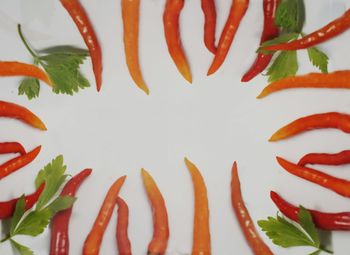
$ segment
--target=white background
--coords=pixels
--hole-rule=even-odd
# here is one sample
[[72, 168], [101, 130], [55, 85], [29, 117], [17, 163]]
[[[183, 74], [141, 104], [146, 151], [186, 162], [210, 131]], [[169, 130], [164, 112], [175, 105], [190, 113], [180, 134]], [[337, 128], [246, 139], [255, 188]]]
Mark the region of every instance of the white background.
[[[177, 71], [167, 51], [162, 24], [163, 0], [142, 0], [140, 28], [140, 54], [142, 70], [151, 92], [148, 97], [134, 85], [128, 73], [124, 58], [120, 1], [83, 1], [102, 45], [104, 67], [102, 92], [97, 94], [89, 60], [82, 69], [91, 82], [91, 87], [74, 96], [56, 95], [43, 83], [39, 99], [29, 101], [23, 96], [16, 96], [20, 78], [1, 78], [1, 99], [22, 104], [32, 110], [43, 119], [48, 128], [47, 132], [38, 131], [14, 120], [0, 119], [0, 141], [21, 141], [28, 151], [40, 144], [44, 147], [37, 159], [26, 168], [0, 181], [0, 199], [4, 200], [33, 191], [34, 178], [41, 167], [59, 154], [63, 154], [70, 173], [74, 174], [86, 167], [92, 167], [94, 172], [79, 190], [70, 225], [71, 254], [81, 254], [83, 243], [92, 225], [107, 190], [114, 180], [124, 174], [129, 175], [120, 195], [129, 203], [130, 213], [129, 233], [134, 254], [145, 254], [152, 232], [151, 210], [141, 181], [140, 168], [144, 167], [152, 174], [164, 196], [169, 213], [170, 235], [168, 254], [189, 254], [192, 248], [193, 191], [190, 176], [183, 162], [184, 155], [190, 158], [201, 170], [207, 184], [211, 217], [212, 254], [249, 254], [250, 250], [244, 239], [231, 208], [230, 193], [231, 164], [237, 159], [244, 198], [253, 219], [258, 220], [277, 214], [276, 208], [269, 198], [269, 190], [275, 190], [292, 203], [328, 212], [349, 211], [350, 201], [318, 186], [295, 177], [282, 170], [274, 160], [277, 154], [295, 162], [307, 152], [336, 152], [349, 148], [350, 136], [335, 130], [319, 130], [276, 143], [266, 142], [271, 134], [285, 124], [301, 116], [329, 111], [350, 112], [350, 99], [348, 91], [314, 90], [303, 89], [284, 91], [261, 100], [254, 98], [267, 83], [265, 77], [260, 76], [248, 84], [241, 84], [240, 78], [253, 62], [262, 27], [262, 0], [252, 0], [225, 63], [217, 73], [210, 77], [205, 76], [213, 56], [205, 49], [203, 42], [203, 15], [200, 8], [200, 1], [187, 1], [181, 16], [181, 35], [194, 78], [193, 85], [187, 84]], [[58, 1], [36, 0], [2, 0], [0, 7], [0, 60], [32, 61], [16, 33], [16, 23], [21, 21], [25, 34], [37, 49], [55, 45], [69, 44], [84, 47], [81, 37], [71, 19]], [[306, 24], [303, 32], [310, 32], [342, 14], [350, 4], [350, 0], [307, 0], [306, 5]], [[350, 32], [320, 46], [330, 57], [330, 71], [349, 68], [349, 48]], [[17, 240], [29, 246], [39, 255], [48, 254], [49, 244], [49, 230], [39, 237], [31, 239], [18, 237]], [[114, 214], [104, 237], [101, 254], [116, 254], [115, 230], [116, 215]], [[349, 233], [334, 232], [332, 239], [335, 255], [348, 254]], [[231, 1], [217, 0], [217, 35], [219, 36], [229, 11]], [[262, 235], [276, 254], [305, 254], [313, 249], [279, 249]], [[304, 51], [298, 53], [302, 73], [314, 71]], [[350, 167], [344, 166], [339, 169], [323, 167], [334, 175], [350, 179]], [[10, 245], [6, 243], [0, 245], [0, 254], [13, 254]]]

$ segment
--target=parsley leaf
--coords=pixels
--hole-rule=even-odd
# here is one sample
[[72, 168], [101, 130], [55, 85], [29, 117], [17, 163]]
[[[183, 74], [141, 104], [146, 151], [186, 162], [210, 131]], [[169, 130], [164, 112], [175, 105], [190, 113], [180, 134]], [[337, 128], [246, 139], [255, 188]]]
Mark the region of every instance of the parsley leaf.
[[14, 231], [12, 236], [19, 235], [25, 235], [34, 236], [34, 237], [42, 233], [48, 224], [52, 215], [50, 211], [45, 209], [39, 211], [35, 210], [31, 212], [22, 220]]
[[17, 201], [15, 209], [13, 216], [11, 220], [10, 227], [10, 235], [12, 236], [14, 233], [14, 231], [25, 212], [25, 200], [24, 196], [20, 196], [22, 197]]
[[39, 96], [40, 88], [40, 84], [38, 79], [34, 78], [26, 78], [22, 80], [18, 89], [18, 95], [23, 95], [25, 94], [29, 100], [36, 98]]
[[320, 246], [320, 241], [317, 230], [315, 226], [311, 215], [306, 209], [301, 206], [299, 212], [298, 211], [298, 216], [300, 224], [302, 227], [307, 233], [311, 238], [313, 241], [315, 246], [318, 247]]
[[276, 15], [275, 20], [276, 25], [284, 29], [284, 31], [300, 33], [302, 30], [305, 20], [305, 8], [303, 0], [284, 0], [278, 7], [276, 11]]
[[273, 63], [268, 69], [267, 74], [269, 77], [268, 81], [273, 82], [290, 76], [294, 76], [296, 74], [298, 70], [298, 66], [297, 55], [296, 51], [282, 51], [277, 57]]
[[329, 59], [327, 55], [319, 49], [316, 47], [312, 47], [307, 49], [309, 59], [312, 64], [316, 67], [323, 73], [328, 73], [328, 61]]
[[72, 207], [73, 203], [77, 200], [76, 199], [75, 197], [67, 196], [60, 196], [54, 200], [51, 204], [46, 207], [47, 211], [48, 210], [54, 215], [58, 212], [69, 208]]
[[33, 251], [31, 250], [27, 247], [20, 244], [12, 239], [10, 241], [14, 248], [16, 248], [16, 249], [20, 255], [34, 255]]

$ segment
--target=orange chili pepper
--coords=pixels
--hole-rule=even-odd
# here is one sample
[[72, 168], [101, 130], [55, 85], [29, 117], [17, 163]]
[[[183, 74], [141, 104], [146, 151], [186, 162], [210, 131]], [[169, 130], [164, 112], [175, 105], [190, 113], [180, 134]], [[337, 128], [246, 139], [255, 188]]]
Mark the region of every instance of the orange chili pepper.
[[129, 211], [128, 207], [126, 203], [122, 198], [118, 197], [117, 199], [118, 211], [117, 225], [116, 236], [119, 254], [127, 255], [131, 255], [131, 245], [130, 241], [128, 237], [128, 225]]
[[16, 104], [8, 102], [2, 101], [0, 101], [0, 117], [6, 117], [11, 118], [18, 119], [32, 126], [41, 130], [47, 130], [46, 126], [45, 125], [37, 116], [27, 109], [26, 108]]
[[122, 11], [124, 34], [124, 39], [125, 55], [128, 68], [130, 74], [137, 86], [141, 89], [147, 94], [149, 94], [149, 90], [142, 76], [141, 69], [140, 69], [138, 52], [139, 44], [138, 46], [139, 24], [139, 18], [140, 0], [122, 0], [121, 3], [122, 7]]
[[209, 216], [209, 209], [207, 191], [205, 183], [203, 178], [198, 168], [191, 162], [185, 157], [185, 163], [191, 175], [192, 180], [194, 188], [195, 205], [194, 206], [194, 221], [193, 240], [192, 255], [207, 255], [211, 254], [211, 248]]
[[337, 165], [350, 164], [350, 150], [345, 150], [338, 153], [333, 154], [323, 153], [310, 153], [305, 155], [299, 160], [298, 165], [303, 166], [307, 164], [311, 164], [330, 165]]
[[168, 216], [166, 207], [165, 202], [162, 195], [155, 182], [151, 175], [144, 169], [142, 169], [141, 172], [144, 184], [147, 194], [152, 206], [153, 218], [154, 227], [153, 238], [148, 247], [148, 255], [161, 255], [165, 254], [168, 241], [169, 237], [169, 231]]
[[271, 255], [273, 254], [269, 248], [264, 242], [259, 235], [254, 225], [254, 222], [251, 218], [248, 210], [245, 205], [244, 201], [242, 197], [240, 182], [238, 172], [237, 164], [235, 161], [232, 168], [231, 195], [232, 205], [239, 223], [242, 231], [254, 254], [265, 255]]
[[184, 0], [167, 0], [166, 3], [163, 18], [164, 31], [167, 44], [169, 52], [178, 70], [182, 75], [188, 82], [192, 83], [192, 77], [189, 65], [184, 52], [181, 41], [180, 37], [179, 24], [179, 16], [184, 6]]
[[232, 43], [236, 33], [243, 18], [248, 8], [249, 4], [249, 0], [232, 0], [232, 3], [229, 15], [219, 41], [216, 54], [212, 63], [208, 71], [207, 75], [210, 75], [216, 72], [224, 62]]
[[103, 235], [106, 229], [112, 215], [118, 196], [120, 190], [124, 182], [125, 182], [126, 176], [122, 176], [114, 182], [108, 191], [92, 228], [85, 241], [83, 248], [83, 255], [99, 255], [100, 246], [103, 238]]
[[29, 77], [36, 78], [43, 81], [49, 85], [49, 86], [53, 86], [47, 74], [43, 70], [36, 66], [35, 65], [18, 62], [12, 61], [0, 61], [0, 76], [25, 76]]
[[287, 89], [300, 88], [318, 88], [341, 89], [350, 89], [350, 70], [344, 70], [342, 71], [338, 71], [331, 73], [312, 73], [304, 75], [288, 77], [277, 81], [270, 84], [266, 87], [263, 90], [257, 97], [259, 99], [267, 96], [275, 92]]
[[215, 39], [216, 27], [216, 9], [214, 0], [201, 0], [201, 7], [203, 12], [205, 16], [204, 31], [204, 41], [206, 46], [208, 50], [214, 54], [216, 53]]
[[313, 129], [330, 128], [335, 128], [341, 130], [346, 133], [350, 133], [350, 115], [334, 112], [329, 112], [327, 113], [315, 114], [298, 119], [283, 127], [273, 134], [269, 140], [270, 142], [285, 139], [303, 132], [308, 131]]

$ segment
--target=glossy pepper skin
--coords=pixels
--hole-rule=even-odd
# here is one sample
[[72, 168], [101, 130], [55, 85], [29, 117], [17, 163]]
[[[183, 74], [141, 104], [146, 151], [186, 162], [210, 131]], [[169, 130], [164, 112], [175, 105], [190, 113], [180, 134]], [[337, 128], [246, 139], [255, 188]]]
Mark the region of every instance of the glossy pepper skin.
[[204, 14], [205, 21], [204, 24], [204, 42], [207, 49], [214, 54], [216, 53], [215, 39], [216, 27], [216, 10], [215, 1], [213, 0], [201, 0], [201, 7]]
[[122, 176], [115, 181], [109, 189], [101, 207], [97, 217], [90, 232], [87, 237], [84, 244], [83, 249], [83, 255], [98, 255], [103, 237], [105, 231], [112, 215], [118, 196], [120, 190], [125, 181], [126, 176]]
[[291, 137], [304, 132], [315, 129], [332, 128], [338, 129], [346, 133], [350, 133], [350, 115], [334, 112], [327, 112], [329, 113], [324, 113], [311, 115], [298, 119], [283, 127], [273, 134], [269, 140], [270, 141], [276, 141]]
[[[16, 207], [16, 205], [17, 201], [21, 198], [16, 198], [8, 201], [0, 202], [0, 218], [1, 220], [10, 218], [12, 217]], [[25, 201], [25, 211], [31, 209], [38, 200], [45, 186], [43, 182], [35, 192], [31, 194], [24, 197]]]
[[139, 46], [138, 42], [139, 32], [139, 18], [140, 4], [140, 0], [121, 0], [122, 12], [124, 33], [124, 44], [125, 54], [126, 60], [130, 75], [138, 87], [143, 90], [147, 94], [149, 94], [149, 90], [143, 78], [139, 62], [139, 57], [138, 50]]
[[301, 88], [317, 88], [340, 89], [350, 89], [350, 70], [343, 70], [341, 71], [337, 71], [330, 73], [310, 73], [305, 75], [295, 76], [288, 77], [277, 81], [270, 84], [266, 87], [263, 90], [257, 97], [258, 99], [263, 98], [275, 92], [288, 89]]
[[[50, 251], [50, 255], [69, 255], [69, 223], [72, 212], [72, 207], [63, 211], [57, 213], [52, 220], [51, 225], [51, 232]], [[91, 174], [92, 170], [90, 169], [85, 169], [70, 179], [66, 184], [61, 192], [61, 196], [69, 196], [74, 197], [78, 189], [84, 180]]]
[[232, 4], [229, 15], [219, 41], [214, 59], [208, 71], [207, 75], [210, 75], [216, 72], [224, 62], [232, 43], [236, 33], [243, 18], [248, 8], [249, 4], [249, 0], [232, 0]]
[[340, 17], [331, 22], [325, 26], [315, 31], [310, 34], [305, 36], [300, 39], [285, 43], [278, 44], [265, 47], [263, 48], [269, 51], [288, 50], [292, 50], [305, 49], [316, 45], [333, 38], [338, 35], [344, 32], [350, 28], [350, 8]]
[[37, 156], [41, 150], [41, 146], [37, 147], [31, 151], [23, 155], [14, 158], [0, 165], [0, 180], [20, 169], [32, 162]]
[[329, 175], [314, 169], [297, 165], [290, 162], [280, 157], [277, 157], [277, 160], [281, 167], [290, 173], [294, 175], [314, 183], [333, 191], [342, 196], [346, 197], [350, 197], [350, 182], [346, 180], [335, 177]]
[[118, 211], [117, 225], [116, 232], [116, 237], [118, 248], [119, 254], [127, 255], [131, 255], [132, 254], [131, 249], [131, 244], [128, 235], [128, 225], [129, 211], [128, 207], [126, 203], [122, 198], [118, 197], [117, 199]]
[[[339, 230], [350, 231], [350, 212], [332, 213], [326, 213], [307, 209], [311, 214], [314, 222], [317, 227], [321, 229], [330, 231]], [[291, 204], [286, 201], [280, 196], [275, 192], [271, 191], [270, 196], [273, 201], [278, 208], [285, 216], [294, 221], [298, 222], [298, 216], [299, 208]]]
[[231, 199], [233, 208], [238, 221], [246, 239], [254, 254], [263, 255], [274, 255], [269, 248], [264, 242], [259, 235], [254, 225], [254, 221], [251, 218], [248, 210], [246, 207], [242, 196], [240, 182], [238, 172], [237, 164], [235, 161], [232, 168], [231, 193]]
[[44, 123], [33, 113], [26, 108], [16, 104], [8, 102], [2, 101], [0, 101], [0, 117], [6, 117], [10, 118], [17, 119], [35, 128], [46, 131], [47, 129]]
[[308, 164], [332, 165], [338, 166], [337, 165], [349, 164], [350, 162], [350, 150], [345, 150], [338, 153], [333, 154], [323, 153], [310, 153], [305, 155], [299, 160], [298, 165], [300, 166], [304, 166]]
[[[261, 36], [260, 45], [266, 41], [273, 39], [279, 35], [279, 28], [275, 24], [274, 19], [275, 21], [275, 14], [278, 6], [281, 0], [264, 0], [263, 2], [264, 24], [263, 31]], [[269, 64], [274, 54], [268, 54], [258, 53], [257, 57], [255, 61], [249, 70], [244, 75], [241, 80], [243, 82], [247, 82], [251, 80], [259, 74], [264, 71]]]
[[0, 154], [17, 153], [21, 154], [22, 155], [26, 154], [26, 152], [24, 148], [20, 143], [16, 142], [2, 142], [4, 143], [0, 143]]
[[165, 254], [168, 241], [169, 237], [169, 229], [168, 216], [166, 207], [165, 202], [162, 195], [155, 182], [151, 175], [144, 169], [142, 169], [141, 172], [145, 188], [150, 202], [152, 207], [153, 217], [153, 222], [154, 228], [153, 233], [153, 237], [148, 247], [148, 255], [161, 255]]
[[90, 20], [86, 12], [81, 4], [79, 0], [59, 0], [63, 6], [67, 11], [76, 25], [80, 33], [83, 38], [85, 43], [89, 50], [90, 56], [92, 61], [93, 69], [95, 77], [97, 91], [100, 91], [102, 84], [102, 71], [103, 67], [102, 62], [102, 53], [100, 45], [96, 34], [94, 30]]
[[211, 255], [211, 242], [210, 231], [209, 214], [209, 210], [207, 190], [204, 180], [198, 168], [191, 162], [185, 157], [185, 163], [191, 175], [193, 185], [194, 189], [194, 200], [195, 198], [194, 207], [194, 221], [193, 238], [192, 255]]
[[173, 60], [178, 70], [186, 80], [190, 83], [192, 83], [192, 76], [189, 65], [182, 44], [180, 34], [179, 21], [179, 17], [182, 10], [184, 6], [185, 0], [166, 0], [165, 10], [163, 16], [163, 21], [165, 37], [169, 53]]

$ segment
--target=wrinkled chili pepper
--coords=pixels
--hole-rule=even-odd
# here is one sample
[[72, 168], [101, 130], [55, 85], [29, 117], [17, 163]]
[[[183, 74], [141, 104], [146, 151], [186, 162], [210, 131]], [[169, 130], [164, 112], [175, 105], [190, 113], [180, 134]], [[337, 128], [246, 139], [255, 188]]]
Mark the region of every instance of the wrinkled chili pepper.
[[[12, 217], [16, 207], [16, 205], [17, 201], [21, 198], [16, 198], [11, 200], [3, 202], [0, 202], [0, 220], [7, 219], [11, 217]], [[31, 194], [24, 197], [25, 201], [25, 211], [31, 209], [38, 200], [45, 186], [43, 182], [35, 192]]]
[[26, 152], [24, 148], [20, 143], [16, 142], [3, 142], [5, 143], [0, 143], [0, 154], [17, 153], [21, 154], [22, 155], [26, 154]]
[[185, 163], [191, 175], [193, 185], [194, 189], [194, 219], [193, 240], [192, 253], [193, 255], [206, 254], [211, 254], [211, 239], [210, 235], [209, 212], [209, 207], [208, 202], [207, 189], [203, 178], [198, 168], [191, 162], [185, 157]]
[[93, 69], [95, 77], [97, 91], [100, 91], [102, 84], [102, 53], [100, 45], [97, 37], [90, 20], [86, 12], [81, 4], [79, 0], [60, 0], [62, 5], [67, 11], [73, 20], [83, 38], [85, 43], [89, 50], [90, 56], [92, 61]]
[[349, 164], [350, 162], [350, 150], [345, 150], [338, 153], [333, 154], [323, 153], [310, 153], [305, 155], [299, 160], [298, 165], [303, 166], [310, 164], [331, 165], [338, 165]]
[[32, 126], [41, 130], [47, 130], [46, 126], [45, 125], [37, 116], [27, 109], [26, 108], [16, 104], [8, 102], [2, 101], [0, 101], [0, 117], [6, 117], [11, 118], [18, 119]]
[[314, 183], [324, 187], [346, 197], [350, 197], [350, 183], [349, 181], [332, 176], [311, 168], [300, 166], [292, 163], [282, 158], [278, 157], [277, 156], [277, 160], [281, 167], [290, 173], [294, 175]]
[[14, 158], [0, 165], [0, 179], [4, 178], [5, 177], [22, 168], [30, 163], [36, 158], [40, 151], [41, 150], [41, 146], [37, 147], [31, 151], [23, 155]]
[[153, 217], [153, 222], [154, 228], [152, 241], [150, 243], [148, 247], [148, 255], [161, 255], [165, 254], [168, 241], [169, 237], [169, 231], [168, 216], [166, 207], [165, 202], [162, 195], [155, 182], [151, 175], [144, 169], [142, 169], [141, 172], [145, 188], [152, 207]]
[[277, 81], [270, 84], [266, 87], [263, 90], [257, 97], [259, 99], [267, 96], [275, 92], [287, 89], [300, 88], [318, 88], [341, 89], [350, 89], [350, 70], [344, 70], [342, 71], [338, 71], [330, 73], [312, 73], [304, 75], [288, 77]]
[[331, 22], [325, 26], [317, 30], [310, 34], [305, 36], [300, 39], [285, 43], [282, 43], [264, 47], [264, 50], [270, 51], [287, 50], [292, 50], [305, 49], [314, 46], [330, 39], [344, 32], [350, 28], [350, 8], [340, 17]]
[[147, 94], [149, 94], [149, 90], [143, 78], [140, 67], [138, 50], [139, 46], [138, 42], [139, 30], [139, 18], [140, 4], [140, 0], [121, 0], [122, 10], [123, 23], [124, 35], [124, 42], [125, 54], [126, 60], [130, 75], [138, 87], [143, 90]]
[[[69, 255], [69, 223], [72, 212], [72, 207], [63, 211], [57, 213], [52, 220], [51, 227], [50, 255]], [[74, 197], [78, 189], [84, 180], [91, 174], [92, 170], [90, 169], [85, 169], [73, 177], [67, 182], [62, 191], [60, 195], [63, 196], [69, 196]]]
[[[273, 39], [279, 35], [279, 28], [275, 24], [274, 19], [275, 21], [275, 14], [278, 6], [281, 0], [264, 0], [263, 2], [264, 22], [264, 26], [263, 31], [261, 36], [260, 45], [266, 41]], [[274, 54], [268, 54], [258, 53], [257, 57], [255, 61], [249, 70], [244, 75], [241, 80], [243, 82], [247, 82], [249, 81], [265, 70], [265, 69], [269, 64]]]
[[301, 133], [307, 131], [314, 129], [331, 128], [338, 129], [346, 133], [350, 133], [350, 115], [334, 112], [330, 112], [326, 113], [316, 114], [300, 118], [283, 127], [273, 134], [269, 140], [270, 142], [275, 141], [287, 138]]
[[178, 70], [186, 80], [190, 83], [192, 83], [192, 76], [188, 62], [184, 52], [180, 36], [179, 19], [180, 14], [184, 6], [184, 0], [166, 0], [165, 11], [164, 9], [163, 19], [164, 31], [168, 50]]
[[204, 42], [208, 50], [214, 54], [216, 53], [215, 39], [216, 27], [216, 12], [215, 1], [213, 0], [201, 0], [201, 7], [205, 17], [204, 30]]
[[118, 196], [120, 190], [124, 182], [125, 182], [126, 176], [122, 176], [115, 181], [112, 185], [108, 191], [98, 214], [97, 218], [96, 218], [92, 228], [85, 241], [83, 248], [83, 255], [98, 255], [103, 237], [105, 231], [112, 215]]
[[269, 248], [264, 242], [259, 235], [254, 225], [254, 221], [251, 218], [248, 210], [246, 207], [242, 196], [240, 182], [238, 172], [237, 164], [235, 161], [232, 168], [231, 195], [232, 205], [239, 223], [242, 231], [254, 254], [265, 255], [271, 255], [273, 254]]
[[[322, 229], [331, 231], [336, 230], [350, 230], [350, 212], [330, 213], [326, 213], [307, 209], [311, 214], [314, 222], [317, 227]], [[292, 220], [297, 222], [299, 218], [298, 216], [299, 208], [294, 206], [286, 201], [280, 196], [275, 192], [271, 191], [270, 196], [273, 201], [280, 211], [287, 217]]]
[[128, 225], [129, 211], [128, 207], [126, 203], [122, 198], [118, 197], [116, 203], [117, 201], [118, 208], [118, 212], [117, 225], [116, 236], [119, 254], [127, 255], [131, 255], [132, 254], [131, 249], [131, 244], [128, 235]]
[[207, 75], [210, 75], [216, 72], [224, 62], [232, 43], [236, 33], [238, 29], [242, 19], [247, 11], [249, 4], [249, 0], [232, 0], [232, 4], [229, 15], [219, 41], [214, 59], [208, 71]]

